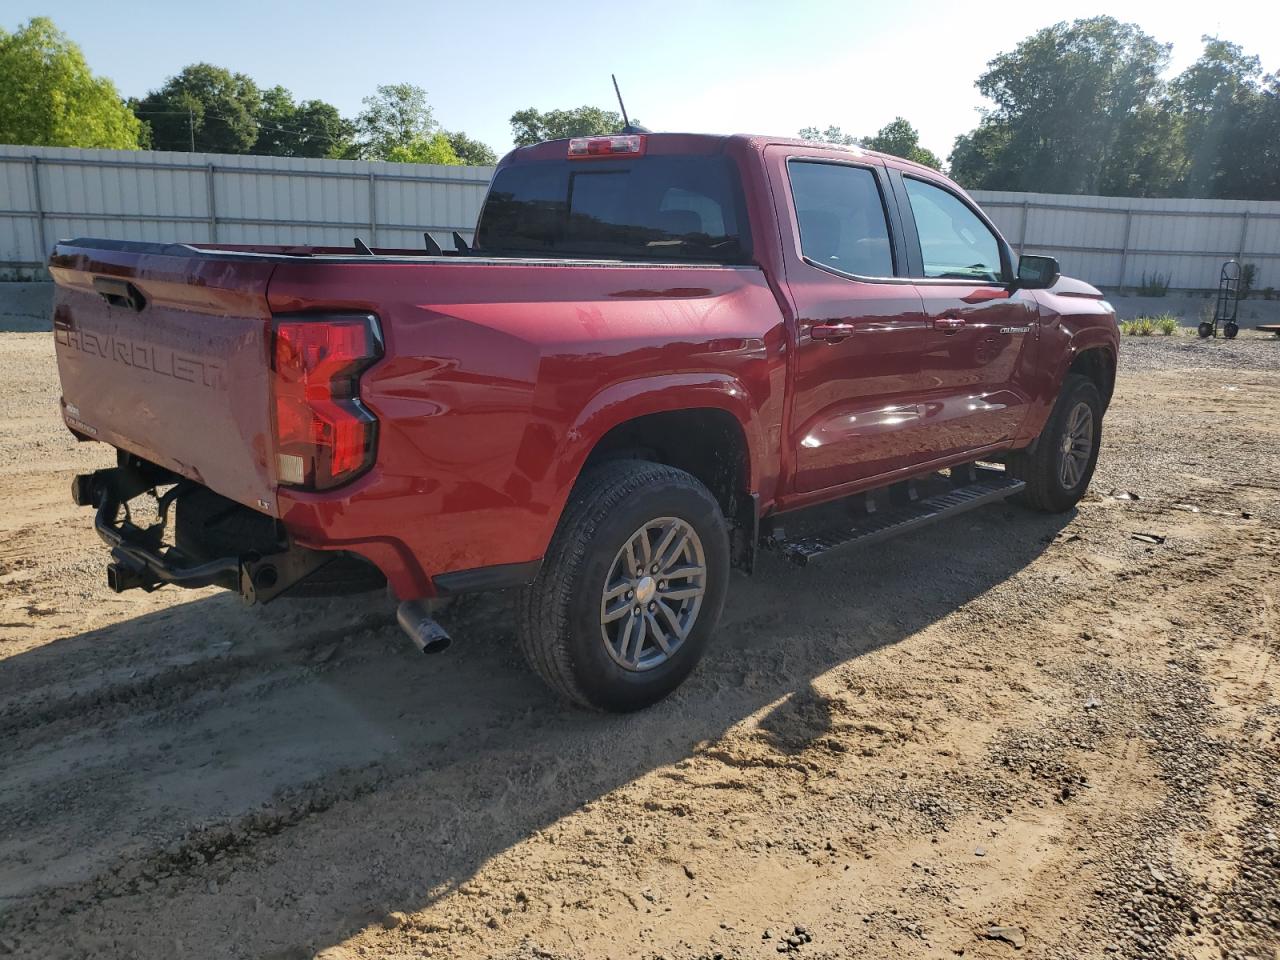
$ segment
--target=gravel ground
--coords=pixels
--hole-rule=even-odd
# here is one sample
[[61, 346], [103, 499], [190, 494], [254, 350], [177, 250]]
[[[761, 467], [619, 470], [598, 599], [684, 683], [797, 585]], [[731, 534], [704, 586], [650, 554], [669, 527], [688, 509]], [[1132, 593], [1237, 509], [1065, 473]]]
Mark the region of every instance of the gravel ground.
[[1200, 340], [1192, 328], [1174, 336], [1124, 337], [1123, 342], [1122, 365], [1126, 371], [1158, 371], [1180, 369], [1221, 369], [1280, 370], [1280, 337], [1244, 329], [1234, 341], [1221, 338]]
[[111, 595], [103, 584], [104, 549], [66, 495], [69, 475], [110, 461], [107, 450], [73, 443], [56, 419], [57, 388], [48, 334], [0, 333], [0, 588], [0, 952], [25, 957], [378, 958], [849, 958], [1269, 958], [1280, 956], [1280, 370], [1280, 342], [1247, 335], [1234, 342], [1128, 338], [1094, 489], [1073, 514], [1051, 518], [999, 505], [810, 571], [764, 559], [754, 579], [737, 578], [707, 661], [673, 698], [635, 717], [603, 717], [565, 707], [528, 674], [513, 647], [509, 597], [471, 599], [448, 613], [456, 644], [445, 656], [424, 659], [402, 638], [382, 597], [316, 603], [284, 600], [258, 611], [214, 591]]

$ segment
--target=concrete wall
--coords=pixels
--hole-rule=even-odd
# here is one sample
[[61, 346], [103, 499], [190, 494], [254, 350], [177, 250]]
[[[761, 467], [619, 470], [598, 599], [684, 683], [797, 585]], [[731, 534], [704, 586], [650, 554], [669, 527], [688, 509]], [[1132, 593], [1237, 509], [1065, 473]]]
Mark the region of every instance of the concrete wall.
[[[1109, 293], [1108, 300], [1115, 308], [1119, 319], [1126, 320], [1138, 317], [1153, 317], [1168, 313], [1178, 317], [1184, 326], [1195, 326], [1203, 319], [1210, 319], [1216, 303], [1216, 297], [1172, 295], [1164, 297], [1123, 296]], [[1236, 321], [1243, 327], [1249, 327], [1259, 324], [1271, 324], [1280, 323], [1280, 299], [1268, 301], [1256, 297], [1239, 302]]]

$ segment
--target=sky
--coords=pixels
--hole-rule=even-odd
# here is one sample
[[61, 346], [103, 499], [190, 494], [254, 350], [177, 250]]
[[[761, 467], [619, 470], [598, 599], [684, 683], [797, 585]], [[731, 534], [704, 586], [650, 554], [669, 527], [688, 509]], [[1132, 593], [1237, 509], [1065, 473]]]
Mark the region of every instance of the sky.
[[837, 125], [854, 135], [870, 135], [900, 114], [920, 129], [922, 144], [945, 158], [955, 137], [977, 124], [984, 101], [973, 84], [990, 59], [1052, 22], [1109, 13], [1172, 45], [1171, 73], [1197, 59], [1202, 34], [1217, 34], [1260, 56], [1267, 71], [1280, 70], [1280, 2], [1193, 3], [1188, 0], [1024, 3], [915, 0], [869, 3], [828, 0], [643, 0], [632, 2], [601, 0], [491, 0], [485, 3], [379, 0], [151, 2], [60, 0], [56, 4], [5, 0], [0, 26], [10, 31], [32, 16], [47, 15], [82, 48], [93, 72], [113, 79], [123, 96], [142, 96], [191, 62], [206, 61], [247, 74], [262, 87], [284, 85], [299, 99], [323, 98], [351, 117], [379, 83], [412, 82], [426, 89], [440, 124], [487, 142], [501, 154], [511, 147], [510, 114], [530, 106], [543, 110], [588, 105], [616, 108], [609, 73], [617, 73], [630, 116], [654, 130], [793, 135], [802, 127]]

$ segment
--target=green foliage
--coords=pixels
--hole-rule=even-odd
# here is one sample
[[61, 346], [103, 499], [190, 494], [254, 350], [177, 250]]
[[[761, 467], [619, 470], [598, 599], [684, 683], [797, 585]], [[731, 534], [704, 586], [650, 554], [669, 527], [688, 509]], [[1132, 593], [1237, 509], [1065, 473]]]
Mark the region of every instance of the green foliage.
[[1141, 317], [1128, 321], [1124, 321], [1119, 324], [1120, 332], [1127, 336], [1151, 336], [1157, 333], [1166, 336], [1176, 335], [1181, 326], [1178, 318], [1172, 314], [1166, 313], [1153, 317]]
[[362, 158], [450, 164], [494, 164], [498, 159], [490, 147], [461, 133], [440, 130], [423, 89], [409, 83], [379, 86], [354, 122], [344, 119], [333, 105], [317, 99], [296, 102], [290, 91], [280, 85], [261, 91], [250, 77], [207, 63], [191, 64], [140, 100], [122, 101], [111, 82], [92, 75], [79, 49], [46, 18], [38, 17], [10, 35], [0, 28], [0, 143], [257, 154], [274, 156]]
[[1141, 111], [1161, 90], [1160, 74], [1168, 60], [1169, 48], [1131, 24], [1124, 24], [1107, 15], [1046, 27], [990, 62], [976, 85], [996, 105], [974, 132], [959, 139], [951, 156], [951, 171], [969, 187], [1071, 193], [1096, 192], [1132, 160], [1122, 153], [1122, 145], [1140, 140], [1133, 128], [1141, 120]]
[[1248, 124], [1262, 75], [1261, 63], [1256, 56], [1246, 56], [1238, 45], [1207, 36], [1203, 40], [1205, 47], [1201, 57], [1170, 84], [1169, 108], [1179, 121], [1185, 159], [1181, 182], [1184, 195], [1209, 197], [1233, 195], [1242, 158], [1236, 155], [1241, 146], [1242, 128]]
[[935, 154], [919, 145], [919, 132], [904, 118], [899, 116], [879, 130], [874, 136], [864, 139], [861, 144], [868, 149], [901, 157], [937, 169], [941, 168], [941, 161]]
[[990, 62], [976, 86], [996, 104], [973, 130], [957, 138], [949, 158], [951, 175], [970, 188], [1142, 196], [1183, 196], [1280, 200], [1280, 75], [1265, 76], [1258, 58], [1219, 38], [1205, 36], [1202, 56], [1169, 83], [1160, 80], [1170, 49], [1133, 25], [1104, 16], [1046, 27]]
[[534, 108], [518, 111], [511, 116], [510, 121], [515, 146], [527, 146], [548, 140], [577, 137], [606, 135], [620, 132], [624, 125], [621, 115], [615, 112], [585, 105], [574, 109], [541, 112]]
[[67, 38], [48, 18], [34, 17], [11, 35], [0, 28], [0, 143], [91, 148], [139, 149], [142, 126], [124, 103], [110, 80], [93, 77], [79, 47]]
[[378, 86], [375, 95], [363, 99], [364, 108], [355, 121], [357, 140], [350, 155], [364, 159], [452, 165], [496, 163], [496, 157], [491, 148], [461, 132], [451, 133], [442, 129], [436, 121], [425, 90], [413, 84], [402, 83]]
[[841, 127], [833, 125], [823, 130], [813, 126], [803, 128], [797, 132], [800, 139], [823, 143], [827, 143], [845, 146], [853, 146], [860, 145], [859, 139], [853, 135], [845, 134]]
[[904, 117], [898, 117], [883, 127], [873, 136], [860, 138], [844, 133], [841, 127], [833, 125], [823, 130], [813, 126], [803, 128], [797, 132], [800, 139], [842, 146], [858, 146], [904, 158], [937, 169], [941, 168], [941, 161], [935, 154], [919, 145], [919, 133]]
[[1255, 263], [1242, 264], [1241, 270], [1240, 291], [1241, 299], [1247, 298], [1253, 290], [1257, 275], [1257, 268]]
[[188, 65], [176, 76], [169, 78], [160, 89], [151, 92], [136, 105], [135, 113], [150, 127], [152, 149], [240, 154], [252, 152], [259, 135], [259, 116], [263, 108], [263, 97], [253, 80], [246, 76], [206, 63]]
[[280, 85], [262, 92], [262, 105], [257, 115], [258, 135], [251, 152], [260, 155], [295, 157], [343, 157], [351, 151], [354, 134], [354, 125], [341, 117], [336, 107], [321, 100], [310, 100], [297, 104], [288, 90]]
[[1129, 321], [1120, 322], [1119, 327], [1122, 334], [1128, 336], [1150, 336], [1155, 332], [1156, 326], [1155, 322], [1151, 318], [1142, 317]]
[[460, 162], [466, 165], [491, 165], [496, 164], [498, 158], [492, 148], [484, 143], [469, 137], [461, 131], [447, 133], [449, 143]]
[[1139, 296], [1156, 297], [1163, 297], [1167, 295], [1170, 285], [1170, 277], [1154, 271], [1149, 277], [1145, 271], [1137, 290]]
[[393, 162], [440, 164], [449, 165], [460, 165], [462, 162], [453, 148], [448, 135], [441, 130], [425, 136], [417, 136], [408, 142], [394, 146], [383, 159]]
[[407, 152], [416, 155], [432, 141], [439, 128], [423, 88], [409, 83], [378, 85], [375, 94], [362, 100], [364, 108], [355, 120], [359, 138], [357, 149], [360, 158], [388, 160], [398, 147], [402, 156]]

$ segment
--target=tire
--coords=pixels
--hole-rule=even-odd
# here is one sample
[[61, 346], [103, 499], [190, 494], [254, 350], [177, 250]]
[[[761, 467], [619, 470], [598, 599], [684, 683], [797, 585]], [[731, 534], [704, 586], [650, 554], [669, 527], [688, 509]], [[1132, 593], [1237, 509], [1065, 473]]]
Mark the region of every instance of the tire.
[[1234, 339], [1237, 335], [1239, 330], [1238, 325], [1234, 322], [1227, 322], [1224, 326], [1223, 332], [1226, 339]]
[[[1097, 386], [1086, 377], [1076, 374], [1068, 374], [1053, 410], [1033, 449], [1017, 453], [1008, 459], [1008, 467], [1013, 476], [1026, 481], [1026, 488], [1015, 499], [1037, 510], [1056, 513], [1069, 510], [1082, 498], [1088, 487], [1096, 465], [1101, 438], [1103, 404]], [[1078, 422], [1081, 405], [1087, 407], [1090, 420], [1090, 435], [1087, 445], [1087, 458], [1076, 458], [1075, 470], [1064, 477], [1063, 445], [1069, 429]], [[1077, 449], [1085, 445], [1078, 437]]]
[[[663, 699], [687, 677], [701, 657], [723, 607], [729, 571], [728, 529], [716, 499], [695, 477], [671, 466], [636, 460], [604, 462], [585, 473], [574, 488], [535, 581], [521, 590], [517, 600], [519, 644], [530, 665], [552, 689], [578, 705], [610, 712], [631, 712]], [[667, 531], [672, 545], [660, 553], [673, 556], [667, 581], [650, 576], [650, 566], [641, 579], [624, 559], [624, 548], [650, 553], [656, 561]], [[605, 597], [606, 585], [618, 590], [634, 579], [632, 592]], [[690, 595], [701, 589], [699, 598], [669, 599], [659, 589]], [[663, 609], [648, 613], [660, 600], [682, 623], [666, 619]], [[704, 574], [682, 574], [697, 569], [697, 563], [681, 559], [700, 555]], [[643, 615], [633, 618], [635, 601], [646, 600]], [[683, 640], [666, 630], [684, 626]], [[635, 663], [623, 663], [634, 647]], [[627, 568], [624, 579], [617, 578], [621, 565]], [[657, 630], [667, 638], [659, 648]]]
[[1200, 322], [1197, 329], [1198, 335], [1201, 339], [1210, 338], [1214, 333], [1214, 324], [1207, 322]]

